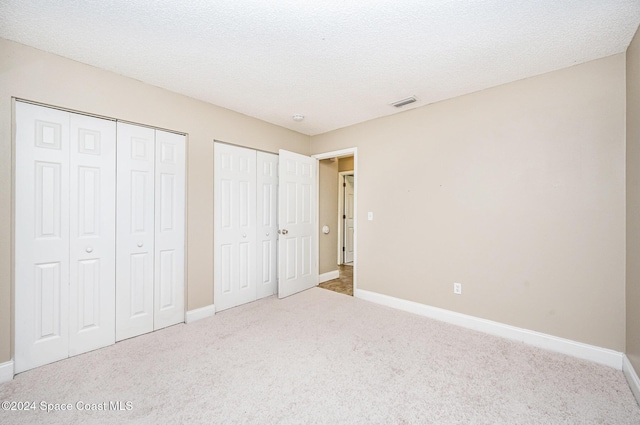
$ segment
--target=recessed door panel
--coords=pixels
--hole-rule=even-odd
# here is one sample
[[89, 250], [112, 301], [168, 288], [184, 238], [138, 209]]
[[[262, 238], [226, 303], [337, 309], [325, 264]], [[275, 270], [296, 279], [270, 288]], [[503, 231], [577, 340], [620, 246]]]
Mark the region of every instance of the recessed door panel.
[[179, 323], [184, 322], [184, 259], [185, 205], [186, 201], [185, 182], [185, 170], [186, 136], [159, 130], [156, 130], [155, 189], [155, 234], [154, 267], [155, 273], [153, 310], [153, 329], [156, 330]]
[[60, 263], [50, 263], [36, 265], [35, 282], [35, 299], [36, 307], [34, 310], [35, 314], [36, 328], [36, 342], [41, 342], [47, 340], [63, 338], [62, 325], [61, 321], [62, 317], [63, 301], [61, 298], [61, 267]]
[[155, 207], [154, 203], [155, 181], [155, 130], [148, 128], [118, 122], [117, 127], [117, 210], [116, 283], [116, 340], [121, 340], [154, 330], [154, 273]]
[[75, 355], [115, 343], [115, 267], [116, 175], [116, 125], [113, 121], [71, 113], [70, 118], [70, 204], [71, 240], [69, 297], [70, 301], [69, 320], [70, 342], [69, 355]]
[[69, 225], [69, 113], [16, 101], [16, 123], [15, 228], [15, 371], [19, 372], [65, 358], [69, 353], [69, 254], [70, 248]]
[[100, 259], [88, 259], [79, 261], [78, 268], [78, 296], [79, 305], [77, 310], [78, 314], [78, 332], [81, 333], [90, 331], [101, 326], [101, 295], [100, 291], [101, 287], [100, 282], [101, 278], [100, 269]]
[[159, 308], [161, 310], [171, 309], [176, 307], [175, 296], [175, 287], [178, 282], [178, 277], [176, 271], [176, 254], [174, 250], [166, 250], [160, 252], [160, 274], [158, 277], [160, 281], [160, 288], [159, 299], [160, 303]]
[[35, 199], [36, 237], [41, 238], [61, 238], [62, 216], [61, 210], [63, 207], [61, 197], [61, 170], [64, 166], [65, 170], [69, 165], [58, 163], [35, 161]]

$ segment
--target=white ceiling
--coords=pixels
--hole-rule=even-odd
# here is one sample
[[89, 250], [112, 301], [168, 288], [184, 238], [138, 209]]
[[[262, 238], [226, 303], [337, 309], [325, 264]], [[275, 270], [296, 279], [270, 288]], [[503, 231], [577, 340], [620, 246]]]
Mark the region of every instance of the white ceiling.
[[[625, 51], [640, 21], [640, 0], [365, 0], [271, 0], [0, 0], [0, 36], [234, 110], [306, 134], [313, 135], [471, 92]], [[420, 101], [398, 110], [388, 103], [413, 95]], [[294, 122], [293, 114], [305, 114], [304, 122]]]

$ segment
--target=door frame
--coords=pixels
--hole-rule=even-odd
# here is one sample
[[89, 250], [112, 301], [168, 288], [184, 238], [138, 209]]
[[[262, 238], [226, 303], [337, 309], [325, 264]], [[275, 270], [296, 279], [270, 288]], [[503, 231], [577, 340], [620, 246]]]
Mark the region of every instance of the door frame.
[[[358, 173], [358, 147], [353, 147], [344, 149], [311, 155], [311, 157], [320, 160], [333, 158], [337, 158], [353, 156], [354, 160], [354, 166], [353, 171], [346, 172], [346, 174], [352, 174], [355, 176], [354, 181], [354, 255], [353, 278], [353, 283], [354, 297], [357, 297], [357, 271], [359, 262], [357, 261], [358, 247], [358, 189], [359, 182]], [[318, 209], [317, 216], [319, 217], [320, 202], [319, 197], [320, 190], [319, 183], [319, 166], [318, 169], [318, 177], [316, 183], [316, 194], [318, 198]], [[320, 231], [319, 226], [316, 226], [317, 237], [318, 245], [320, 239]], [[319, 268], [319, 262], [320, 250], [318, 246], [316, 264]]]
[[354, 192], [355, 190], [355, 170], [348, 171], [343, 171], [338, 173], [339, 177], [338, 186], [338, 237], [337, 256], [338, 260], [337, 264], [340, 265], [344, 264], [344, 255], [342, 248], [344, 245], [344, 230], [345, 220], [343, 219], [344, 211], [344, 196], [345, 192], [343, 184], [345, 181], [345, 177], [350, 175], [354, 176]]

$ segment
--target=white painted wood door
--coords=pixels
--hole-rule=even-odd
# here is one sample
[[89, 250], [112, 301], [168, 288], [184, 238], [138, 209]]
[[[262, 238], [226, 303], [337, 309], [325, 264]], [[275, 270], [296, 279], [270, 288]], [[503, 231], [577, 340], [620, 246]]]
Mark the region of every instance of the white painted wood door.
[[116, 341], [153, 331], [154, 283], [154, 237], [155, 233], [154, 218], [155, 176], [154, 172], [155, 158], [155, 129], [117, 122], [117, 216], [116, 277]]
[[69, 318], [70, 334], [69, 355], [76, 355], [115, 343], [115, 253], [116, 157], [116, 122], [108, 120], [70, 113], [70, 255]]
[[216, 312], [256, 300], [256, 295], [256, 192], [256, 151], [215, 142], [214, 149], [214, 300]]
[[317, 159], [308, 157], [283, 150], [279, 150], [279, 191], [278, 204], [279, 226], [278, 261], [279, 265], [278, 284], [278, 297], [282, 298], [318, 285], [317, 246]]
[[154, 330], [173, 325], [184, 321], [184, 258], [185, 206], [185, 136], [156, 129], [155, 188], [155, 226], [154, 321]]
[[344, 245], [344, 263], [352, 263], [354, 258], [354, 175], [346, 175], [344, 178], [345, 183], [344, 192]]
[[15, 371], [19, 372], [68, 357], [69, 347], [69, 248], [70, 244], [69, 225], [69, 113], [24, 103], [16, 102], [16, 166], [15, 217]]
[[277, 293], [277, 257], [278, 225], [277, 207], [278, 185], [278, 155], [262, 152], [257, 152], [257, 268], [257, 300]]
[[115, 122], [16, 101], [16, 150], [15, 259], [15, 371], [19, 372], [114, 343], [115, 191]]

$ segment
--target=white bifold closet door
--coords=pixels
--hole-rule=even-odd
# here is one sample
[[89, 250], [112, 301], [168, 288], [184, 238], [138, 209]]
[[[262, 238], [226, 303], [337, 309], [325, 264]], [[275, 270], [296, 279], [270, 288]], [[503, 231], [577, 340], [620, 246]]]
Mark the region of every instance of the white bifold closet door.
[[117, 180], [118, 202], [117, 206], [116, 331], [116, 340], [122, 340], [184, 321], [184, 216], [185, 194], [185, 136], [126, 123], [117, 123], [118, 156], [117, 161]]
[[277, 290], [278, 215], [277, 213], [278, 197], [278, 155], [257, 151], [257, 238], [258, 242], [257, 251], [257, 299], [259, 299], [276, 294]]
[[115, 122], [16, 101], [15, 282], [15, 371], [19, 372], [114, 343], [115, 339], [114, 294], [115, 256]]
[[278, 163], [276, 155], [216, 142], [214, 148], [214, 300], [216, 312], [246, 303], [274, 294], [277, 288], [277, 183]]

